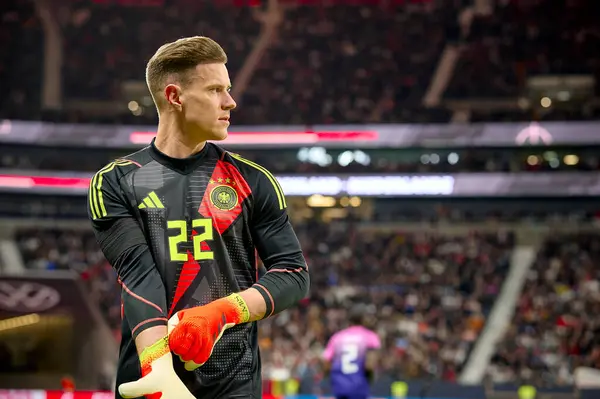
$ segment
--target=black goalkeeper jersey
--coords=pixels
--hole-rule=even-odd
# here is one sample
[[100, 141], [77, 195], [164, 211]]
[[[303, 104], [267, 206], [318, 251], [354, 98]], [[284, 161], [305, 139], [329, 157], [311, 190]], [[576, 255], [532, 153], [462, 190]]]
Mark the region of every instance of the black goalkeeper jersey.
[[[305, 295], [308, 282], [307, 267], [297, 239], [288, 219], [284, 194], [275, 177], [263, 167], [208, 142], [199, 153], [185, 159], [170, 158], [151, 145], [131, 155], [112, 162], [98, 172], [91, 181], [88, 199], [89, 215], [98, 240], [107, 258], [116, 269], [122, 288], [123, 307], [122, 336], [117, 376], [117, 385], [140, 378], [140, 367], [134, 339], [145, 328], [166, 324], [167, 319], [179, 310], [204, 304], [251, 287], [260, 291], [267, 304], [267, 316], [288, 307]], [[193, 372], [185, 371], [181, 362], [174, 356], [175, 369], [195, 397], [203, 399], [243, 397], [261, 398], [261, 370], [256, 323], [247, 323], [226, 330], [207, 363]], [[257, 265], [259, 255], [266, 267], [266, 274], [259, 280]]]

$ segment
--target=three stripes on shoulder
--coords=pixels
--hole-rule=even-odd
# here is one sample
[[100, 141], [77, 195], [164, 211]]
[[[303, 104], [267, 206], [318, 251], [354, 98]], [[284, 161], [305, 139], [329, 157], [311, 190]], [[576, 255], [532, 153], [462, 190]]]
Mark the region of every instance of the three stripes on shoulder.
[[107, 213], [103, 198], [102, 189], [103, 179], [105, 174], [111, 171], [118, 166], [126, 166], [135, 164], [134, 162], [126, 160], [120, 159], [110, 163], [95, 174], [90, 183], [89, 192], [89, 204], [92, 216], [94, 220], [107, 216]]
[[229, 154], [235, 159], [252, 167], [258, 170], [264, 174], [273, 186], [275, 192], [277, 196], [279, 207], [282, 210], [286, 208], [287, 206], [284, 193], [279, 183], [275, 177], [267, 169], [260, 165], [244, 158], [237, 154], [229, 152]]

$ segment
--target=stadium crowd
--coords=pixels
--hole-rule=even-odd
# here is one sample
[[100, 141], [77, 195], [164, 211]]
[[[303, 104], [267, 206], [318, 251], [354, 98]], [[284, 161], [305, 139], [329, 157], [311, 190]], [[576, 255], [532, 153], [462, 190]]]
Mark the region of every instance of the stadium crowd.
[[[379, 366], [379, 373], [397, 378], [412, 378], [435, 377], [454, 382], [482, 327], [507, 269], [513, 242], [511, 234], [483, 235], [475, 233], [465, 237], [452, 237], [433, 234], [408, 234], [400, 232], [364, 232], [351, 225], [341, 224], [312, 224], [299, 228], [299, 236], [312, 271], [311, 295], [305, 307], [263, 322], [263, 353], [268, 362], [265, 372], [275, 372], [282, 367], [290, 370], [293, 376], [303, 378], [314, 376], [326, 339], [345, 325], [348, 310], [356, 306], [362, 308], [369, 323], [382, 337], [383, 352], [395, 355], [382, 357]], [[288, 354], [304, 354], [299, 357]]]
[[596, 50], [600, 45], [600, 32], [595, 15], [600, 14], [600, 3], [594, 0], [532, 1], [520, 1], [509, 0], [494, 2], [495, 8], [490, 15], [478, 14], [474, 16], [466, 42], [466, 46], [456, 67], [460, 73], [455, 73], [446, 95], [453, 98], [516, 97], [520, 94], [527, 77], [542, 74], [590, 74], [596, 76], [596, 82], [600, 88], [600, 59]]
[[90, 300], [97, 304], [105, 316], [108, 323], [119, 340], [120, 334], [120, 289], [115, 271], [106, 260], [100, 250], [95, 237], [91, 231], [48, 229], [25, 229], [17, 232], [14, 238], [21, 252], [24, 264], [28, 269], [39, 270], [72, 270], [78, 273], [88, 289]]
[[558, 235], [548, 239], [541, 248], [528, 276], [511, 325], [492, 360], [488, 373], [496, 383], [526, 383], [539, 387], [574, 384], [573, 370], [577, 367], [600, 368], [600, 320], [596, 316], [600, 311], [600, 274], [597, 266], [600, 259], [600, 235], [580, 234], [570, 236]]
[[63, 27], [65, 55], [63, 74], [63, 86], [66, 97], [74, 99], [114, 100], [120, 97], [121, 85], [128, 81], [138, 81], [143, 78], [144, 64], [162, 44], [186, 36], [201, 34], [212, 38], [221, 44], [228, 52], [228, 66], [233, 76], [237, 73], [250, 50], [259, 32], [260, 24], [251, 7], [236, 7], [217, 1], [181, 1], [165, 3], [162, 7], [124, 7], [117, 4], [96, 4], [87, 0], [79, 0], [69, 4], [69, 17]]
[[[433, 111], [422, 110], [418, 108], [445, 43], [447, 35], [452, 33], [457, 24], [457, 14], [461, 2], [445, 1], [420, 4], [395, 6], [391, 9], [380, 5], [362, 6], [335, 5], [330, 7], [304, 6], [288, 10], [275, 40], [262, 59], [242, 99], [243, 105], [234, 117], [242, 123], [347, 123], [416, 121], [421, 117], [433, 122], [432, 117], [440, 116]], [[447, 120], [447, 115], [441, 112], [441, 116]]]
[[[380, 334], [386, 351], [396, 356], [382, 357], [379, 367], [382, 374], [397, 377], [436, 377], [451, 381], [455, 379], [479, 333], [508, 268], [513, 239], [511, 234], [486, 235], [474, 233], [464, 237], [452, 237], [433, 234], [409, 234], [401, 232], [362, 232], [355, 225], [344, 222], [322, 223], [312, 221], [295, 226], [311, 269], [312, 279], [311, 295], [298, 308], [261, 322], [261, 345], [266, 375], [275, 379], [285, 376], [297, 378], [304, 384], [321, 374], [320, 357], [326, 341], [334, 332], [343, 327], [348, 309], [357, 306], [363, 309], [367, 320]], [[72, 230], [22, 230], [15, 237], [27, 267], [39, 269], [73, 269], [81, 274], [118, 338], [120, 323], [120, 292], [114, 272], [102, 257], [91, 233]]]
[[0, 72], [0, 80], [3, 86], [3, 94], [0, 98], [0, 118], [38, 119], [40, 117], [39, 106], [41, 97], [40, 90], [42, 79], [42, 60], [44, 56], [43, 47], [43, 30], [32, 1], [28, 0], [18, 0], [3, 3], [0, 13]]
[[[261, 322], [260, 340], [265, 376], [272, 379], [298, 378], [302, 389], [318, 385], [323, 376], [320, 358], [325, 343], [332, 334], [345, 326], [349, 310], [357, 307], [364, 311], [366, 323], [382, 337], [384, 352], [395, 354], [380, 358], [377, 375], [395, 378], [436, 378], [455, 382], [482, 328], [507, 272], [514, 238], [506, 232], [485, 235], [474, 232], [465, 236], [374, 231], [363, 231], [351, 222], [323, 222], [310, 221], [295, 225], [311, 268], [312, 282], [311, 294], [299, 307]], [[548, 239], [541, 248], [528, 275], [511, 324], [493, 357], [486, 374], [496, 383], [518, 384], [529, 383], [539, 387], [573, 385], [573, 369], [580, 366], [600, 368], [600, 325], [596, 319], [588, 316], [599, 313], [600, 277], [596, 265], [600, 258], [600, 239], [598, 235], [580, 234], [575, 236], [559, 235]], [[15, 237], [27, 268], [35, 269], [72, 269], [79, 273], [118, 339], [120, 332], [120, 292], [114, 272], [102, 256], [91, 233], [77, 230], [49, 230], [30, 229], [19, 231]]]
[[[366, 2], [362, 4], [288, 5], [270, 43], [262, 53], [253, 75], [238, 100], [242, 106], [232, 116], [236, 124], [405, 122], [424, 123], [449, 121], [452, 113], [444, 108], [423, 108], [422, 101], [444, 48], [449, 43], [460, 43], [461, 55], [444, 96], [448, 98], [516, 97], [522, 94], [526, 78], [538, 74], [586, 73], [596, 77], [596, 85], [600, 86], [600, 61], [595, 50], [599, 46], [600, 34], [594, 17], [598, 12], [598, 2], [591, 0], [496, 1], [492, 14], [475, 14], [468, 30], [463, 26], [461, 14], [472, 2], [467, 0], [406, 2]], [[113, 2], [74, 1], [57, 6], [55, 17], [61, 28], [63, 54], [61, 73], [64, 102], [82, 100], [105, 100], [123, 103], [123, 114], [102, 117], [73, 110], [43, 111], [38, 107], [43, 74], [44, 40], [43, 25], [31, 0], [16, 0], [0, 12], [0, 38], [9, 45], [0, 49], [0, 79], [8, 84], [8, 92], [0, 101], [1, 116], [16, 119], [45, 119], [78, 122], [127, 123], [132, 124], [155, 123], [156, 115], [150, 103], [143, 115], [135, 116], [125, 107], [130, 99], [122, 98], [124, 85], [143, 82], [143, 66], [155, 49], [165, 42], [187, 35], [202, 34], [215, 38], [229, 54], [228, 64], [233, 82], [257, 42], [268, 19], [263, 8], [232, 6], [229, 2], [176, 0], [157, 6], [129, 7]], [[471, 120], [531, 120], [532, 110], [474, 111]], [[563, 110], [553, 107], [533, 115], [535, 119], [590, 119], [598, 109]]]

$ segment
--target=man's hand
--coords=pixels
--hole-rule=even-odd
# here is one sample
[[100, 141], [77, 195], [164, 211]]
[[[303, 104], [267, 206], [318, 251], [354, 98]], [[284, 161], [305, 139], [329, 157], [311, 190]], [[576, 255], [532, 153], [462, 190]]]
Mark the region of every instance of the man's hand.
[[250, 312], [244, 299], [238, 294], [232, 294], [226, 297], [212, 302], [206, 305], [183, 310], [178, 312], [168, 321], [169, 337], [169, 345], [172, 351], [184, 361], [186, 370], [191, 371], [203, 365], [212, 354], [215, 345], [222, 336], [225, 330], [241, 323], [247, 323], [250, 319]]
[[151, 346], [145, 349], [140, 356], [142, 374], [142, 378], [136, 381], [122, 384], [118, 387], [120, 395], [124, 398], [135, 398], [144, 396], [148, 399], [196, 399], [179, 378], [174, 371], [172, 357], [168, 343], [168, 337], [165, 336]]

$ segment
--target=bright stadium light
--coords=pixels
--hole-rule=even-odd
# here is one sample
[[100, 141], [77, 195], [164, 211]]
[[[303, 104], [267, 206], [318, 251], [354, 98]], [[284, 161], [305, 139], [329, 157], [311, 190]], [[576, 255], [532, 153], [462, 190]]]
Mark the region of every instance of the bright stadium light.
[[578, 156], [573, 154], [569, 154], [564, 157], [563, 161], [566, 165], [571, 166], [577, 165], [579, 161], [579, 157]]
[[362, 201], [360, 197], [358, 197], [354, 196], [356, 197], [351, 197], [349, 202], [352, 207], [358, 207], [361, 205]]
[[128, 103], [128, 108], [132, 113], [139, 109], [140, 106], [139, 105], [137, 101], [133, 101], [133, 100]]
[[335, 206], [336, 202], [336, 198], [329, 196], [324, 196], [317, 194], [310, 196], [307, 200], [307, 205], [310, 207], [331, 207]]
[[545, 108], [549, 108], [552, 104], [552, 100], [548, 97], [543, 97], [540, 102], [541, 106]]
[[355, 152], [354, 150], [354, 161], [362, 165], [367, 166], [370, 164], [371, 160], [369, 156], [364, 152], [360, 150], [356, 150]]
[[298, 150], [297, 159], [302, 162], [307, 162], [309, 159], [309, 149], [305, 147], [301, 147], [299, 151]]
[[332, 161], [332, 157], [329, 155], [324, 147], [314, 147], [309, 150], [308, 155], [309, 162], [316, 164], [320, 166], [326, 166], [330, 165]]
[[338, 156], [338, 164], [344, 167], [347, 166], [355, 160], [354, 155], [352, 151], [346, 151], [344, 152]]
[[532, 166], [537, 165], [539, 160], [537, 156], [533, 155], [529, 155], [527, 159], [527, 163]]
[[458, 154], [453, 152], [449, 154], [447, 159], [449, 164], [453, 165], [457, 164], [459, 160], [459, 156]]
[[332, 161], [332, 157], [327, 153], [325, 148], [321, 147], [314, 147], [310, 148], [304, 147], [298, 151], [297, 155], [297, 159], [302, 162], [305, 162], [319, 165], [320, 166], [325, 166], [330, 165]]

